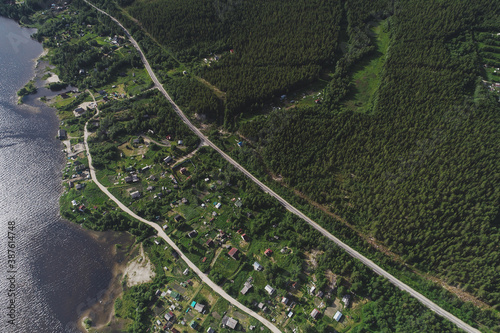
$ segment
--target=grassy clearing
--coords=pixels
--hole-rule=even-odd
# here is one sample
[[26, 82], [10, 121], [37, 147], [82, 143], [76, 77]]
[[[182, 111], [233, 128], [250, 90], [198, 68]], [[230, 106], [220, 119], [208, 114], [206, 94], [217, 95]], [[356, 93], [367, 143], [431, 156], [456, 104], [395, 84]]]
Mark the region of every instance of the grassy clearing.
[[377, 47], [376, 51], [370, 56], [364, 59], [353, 68], [353, 73], [351, 83], [352, 90], [344, 104], [347, 109], [358, 112], [367, 113], [373, 112], [376, 102], [377, 91], [379, 86], [386, 57], [390, 41], [390, 34], [388, 30], [386, 21], [382, 21], [377, 26], [372, 28], [373, 33], [376, 35], [375, 39]]

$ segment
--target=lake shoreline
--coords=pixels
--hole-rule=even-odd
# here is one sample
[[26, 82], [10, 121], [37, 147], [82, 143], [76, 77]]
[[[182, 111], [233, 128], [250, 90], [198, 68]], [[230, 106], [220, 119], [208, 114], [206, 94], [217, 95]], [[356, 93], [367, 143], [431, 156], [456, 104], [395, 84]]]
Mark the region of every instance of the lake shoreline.
[[[91, 329], [98, 329], [108, 325], [114, 317], [114, 303], [123, 293], [122, 281], [124, 273], [134, 250], [135, 238], [129, 233], [110, 230], [104, 231], [97, 231], [85, 228], [76, 222], [62, 216], [63, 208], [59, 203], [59, 215], [61, 219], [67, 221], [74, 226], [79, 226], [82, 231], [87, 235], [91, 237], [97, 242], [107, 247], [112, 247], [112, 251], [108, 252], [108, 258], [113, 262], [111, 270], [111, 279], [107, 287], [95, 293], [95, 297], [89, 296], [86, 301], [77, 307], [78, 317], [75, 327], [83, 332], [89, 331], [85, 328], [84, 320], [89, 317], [92, 321]], [[44, 47], [42, 53], [37, 57], [33, 59], [32, 71], [35, 73], [28, 83], [33, 81], [38, 90], [31, 94], [23, 96], [18, 96], [18, 104], [23, 104], [28, 107], [34, 107], [33, 100], [23, 101], [24, 97], [32, 96], [35, 100], [41, 100], [50, 110], [54, 111], [60, 122], [61, 120], [58, 109], [50, 103], [51, 99], [61, 94], [64, 89], [58, 92], [49, 90], [48, 84], [55, 81], [53, 76], [57, 76], [57, 81], [60, 81], [56, 74], [51, 70], [50, 59], [44, 59], [49, 55], [50, 49]], [[46, 89], [54, 94], [48, 100], [42, 101], [41, 90]], [[59, 195], [59, 202], [66, 191], [66, 182], [61, 178], [62, 190]], [[52, 75], [45, 79], [42, 78], [44, 74], [50, 73]], [[64, 163], [59, 171], [64, 171]], [[22, 27], [26, 27], [18, 23]], [[44, 68], [40, 68], [41, 64]]]

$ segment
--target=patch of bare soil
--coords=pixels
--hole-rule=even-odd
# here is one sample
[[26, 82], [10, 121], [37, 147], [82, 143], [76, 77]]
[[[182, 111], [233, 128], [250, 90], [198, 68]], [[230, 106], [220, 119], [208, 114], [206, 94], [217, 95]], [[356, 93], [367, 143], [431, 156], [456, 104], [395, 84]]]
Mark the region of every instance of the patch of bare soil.
[[127, 266], [123, 275], [126, 276], [127, 282], [128, 287], [152, 281], [155, 275], [152, 264], [149, 259], [145, 254], [141, 243], [140, 249], [140, 253], [138, 257], [133, 259]]

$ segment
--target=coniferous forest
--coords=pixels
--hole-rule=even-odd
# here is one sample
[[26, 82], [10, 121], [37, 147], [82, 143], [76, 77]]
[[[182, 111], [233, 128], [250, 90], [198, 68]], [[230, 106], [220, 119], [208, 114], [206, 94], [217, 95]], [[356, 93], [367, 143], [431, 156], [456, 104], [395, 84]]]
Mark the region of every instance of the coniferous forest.
[[[218, 114], [223, 115], [226, 126], [234, 126], [256, 149], [268, 172], [282, 176], [285, 183], [343, 217], [358, 229], [380, 241], [409, 264], [476, 295], [486, 303], [497, 307], [500, 302], [499, 209], [499, 131], [500, 110], [496, 96], [490, 93], [481, 81], [485, 76], [481, 51], [477, 40], [483, 32], [498, 33], [500, 7], [489, 1], [442, 1], [438, 3], [423, 1], [224, 1], [208, 2], [192, 0], [188, 2], [168, 1], [139, 1], [122, 3], [155, 39], [170, 50], [180, 62], [192, 64], [193, 72], [224, 93]], [[383, 68], [377, 75], [378, 85], [373, 95], [371, 113], [362, 113], [345, 107], [355, 88], [350, 77], [357, 64], [376, 53], [375, 37], [370, 32], [370, 26], [382, 22], [390, 39]], [[332, 73], [321, 104], [311, 107], [275, 110], [268, 114], [243, 122], [237, 122], [239, 114], [250, 114], [271, 98], [315, 81], [323, 73]], [[216, 56], [219, 60], [210, 62], [210, 66], [200, 65], [203, 59]]]

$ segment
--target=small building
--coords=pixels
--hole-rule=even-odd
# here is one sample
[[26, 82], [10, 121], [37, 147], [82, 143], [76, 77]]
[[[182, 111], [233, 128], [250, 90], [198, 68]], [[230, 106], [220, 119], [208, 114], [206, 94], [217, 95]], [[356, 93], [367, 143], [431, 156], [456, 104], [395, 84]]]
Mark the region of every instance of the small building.
[[192, 231], [188, 233], [188, 237], [191, 238], [192, 238], [196, 237], [197, 233], [197, 232], [196, 230], [192, 230]]
[[61, 140], [62, 140], [66, 139], [67, 135], [67, 134], [65, 130], [59, 129], [58, 131], [57, 138]]
[[152, 191], [154, 190], [154, 186], [151, 186], [151, 185], [147, 187], [147, 191], [151, 192]]
[[224, 316], [222, 320], [222, 326], [223, 328], [228, 327], [234, 330], [236, 327], [238, 323], [239, 322], [231, 317], [225, 316]]
[[333, 319], [338, 322], [340, 321], [342, 317], [342, 313], [339, 311], [337, 311], [334, 316]]
[[187, 268], [183, 271], [183, 275], [188, 275], [189, 271], [189, 268]]
[[238, 249], [233, 247], [229, 252], [229, 256], [234, 259], [237, 260], [238, 260], [239, 255], [239, 251]]
[[132, 183], [133, 179], [132, 176], [128, 176], [124, 178], [124, 181], [127, 183]]
[[281, 303], [286, 304], [284, 305], [288, 305], [289, 301], [289, 299], [285, 297], [282, 297], [282, 299]]
[[210, 327], [207, 329], [207, 333], [215, 333], [215, 330]]
[[180, 222], [182, 220], [182, 216], [178, 214], [175, 216], [174, 215], [174, 219], [176, 222]]
[[243, 289], [241, 290], [241, 294], [245, 295], [253, 286], [250, 282], [246, 281], [248, 282], [245, 282]]
[[242, 234], [241, 237], [243, 240], [247, 242], [251, 240], [250, 239], [248, 235], [246, 234]]
[[80, 107], [76, 108], [73, 112], [75, 116], [75, 117], [79, 117], [83, 115], [84, 113], [85, 115], [86, 110], [84, 108]]
[[254, 261], [253, 266], [254, 270], [258, 271], [262, 271], [263, 270], [263, 266], [261, 265], [259, 264], [261, 263], [255, 262]]
[[173, 160], [171, 156], [168, 156], [162, 160], [166, 163], [169, 163], [173, 161], [171, 160]]
[[270, 295], [274, 294], [275, 290], [274, 288], [269, 285], [266, 285], [265, 289], [268, 293]]
[[345, 307], [348, 307], [350, 303], [350, 298], [352, 297], [348, 294], [347, 294], [343, 296], [342, 300], [344, 303]]
[[270, 256], [271, 256], [273, 252], [272, 250], [268, 248], [268, 249], [265, 250], [264, 254], [269, 257]]
[[186, 175], [187, 173], [187, 168], [185, 167], [181, 167], [179, 171], [182, 175]]
[[291, 318], [292, 317], [294, 313], [291, 311], [287, 314], [288, 318]]
[[72, 200], [71, 202], [73, 206], [76, 206], [77, 204], [76, 200]]
[[140, 198], [141, 195], [139, 191], [135, 191], [135, 192], [130, 193], [132, 199], [136, 199]]
[[80, 190], [84, 188], [84, 184], [78, 183], [80, 184], [76, 184], [75, 187], [76, 190]]
[[317, 297], [322, 298], [324, 296], [324, 292], [323, 291], [319, 291], [316, 295]]
[[171, 252], [172, 256], [176, 259], [179, 259], [179, 253], [178, 255], [177, 251], [173, 250]]
[[203, 313], [204, 309], [205, 309], [205, 305], [198, 303], [194, 306], [194, 310], [198, 311], [199, 313]]
[[221, 203], [216, 203], [215, 206], [216, 209], [220, 209], [221, 205]]
[[258, 304], [258, 308], [263, 311], [265, 312], [267, 309], [267, 308], [264, 303], [261, 302]]
[[317, 309], [315, 309], [310, 313], [312, 314], [310, 314], [313, 319], [317, 319], [319, 317], [320, 313]]
[[314, 295], [314, 293], [316, 289], [315, 285], [314, 287], [313, 285], [310, 289], [310, 294]]
[[172, 291], [170, 295], [170, 296], [176, 300], [180, 300], [180, 294], [177, 292], [176, 291]]
[[208, 239], [205, 244], [207, 247], [212, 247], [214, 243], [212, 239]]
[[189, 325], [191, 328], [196, 329], [198, 327], [198, 323], [196, 321], [192, 320]]
[[171, 312], [166, 313], [164, 317], [165, 317], [166, 320], [170, 322], [171, 320], [172, 322], [175, 317], [176, 316], [172, 313], [174, 312], [169, 311]]

